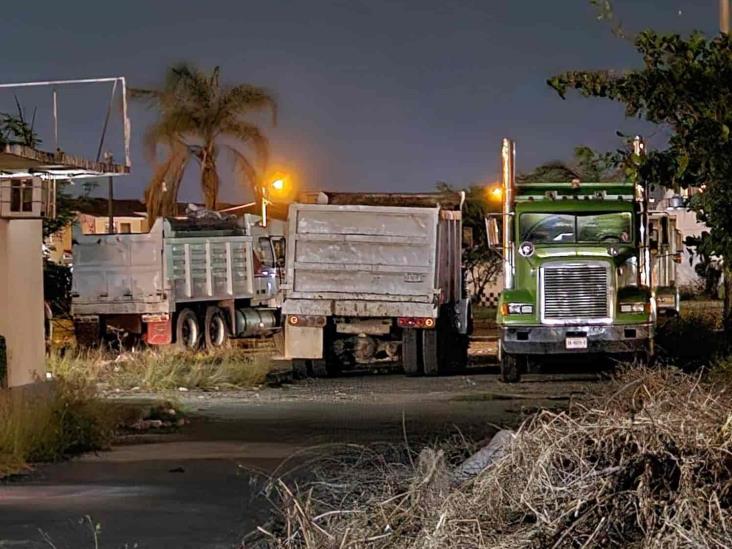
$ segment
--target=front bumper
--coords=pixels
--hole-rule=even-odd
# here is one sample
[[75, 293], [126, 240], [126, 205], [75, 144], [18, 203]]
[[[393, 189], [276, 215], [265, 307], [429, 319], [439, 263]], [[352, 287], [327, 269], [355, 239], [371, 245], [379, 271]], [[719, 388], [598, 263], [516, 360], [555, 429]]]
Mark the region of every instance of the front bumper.
[[[510, 354], [618, 354], [652, 350], [653, 324], [646, 324], [601, 326], [601, 325], [555, 326], [501, 327], [501, 351]], [[587, 349], [566, 349], [566, 337], [576, 337], [583, 336], [587, 337]]]

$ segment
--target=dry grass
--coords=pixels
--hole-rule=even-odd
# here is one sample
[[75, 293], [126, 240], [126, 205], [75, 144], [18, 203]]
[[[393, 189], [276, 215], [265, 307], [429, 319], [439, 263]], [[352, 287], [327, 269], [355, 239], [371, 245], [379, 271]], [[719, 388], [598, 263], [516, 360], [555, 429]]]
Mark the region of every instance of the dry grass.
[[732, 398], [695, 378], [671, 369], [655, 370], [634, 369], [621, 374], [603, 399], [575, 406], [567, 413], [541, 412], [521, 426], [502, 458], [470, 480], [456, 484], [451, 474], [451, 459], [440, 450], [424, 449], [417, 458], [405, 450], [388, 452], [359, 448], [311, 465], [310, 481], [300, 486], [281, 478], [270, 486], [282, 512], [278, 522], [263, 526], [246, 547], [313, 548], [429, 548], [660, 547], [732, 547]]
[[195, 354], [168, 349], [159, 350], [151, 349], [114, 356], [102, 351], [82, 351], [52, 354], [48, 362], [48, 369], [55, 377], [99, 384], [101, 388], [126, 390], [135, 389], [155, 391], [175, 390], [179, 388], [213, 390], [256, 386], [263, 383], [271, 369], [271, 363], [268, 355], [237, 349], [228, 349]]
[[47, 388], [49, 393], [38, 394], [13, 391], [0, 391], [0, 477], [27, 469], [27, 463], [56, 461], [82, 452], [102, 449], [109, 446], [114, 436], [120, 417], [118, 407], [97, 399], [91, 386], [61, 381]]

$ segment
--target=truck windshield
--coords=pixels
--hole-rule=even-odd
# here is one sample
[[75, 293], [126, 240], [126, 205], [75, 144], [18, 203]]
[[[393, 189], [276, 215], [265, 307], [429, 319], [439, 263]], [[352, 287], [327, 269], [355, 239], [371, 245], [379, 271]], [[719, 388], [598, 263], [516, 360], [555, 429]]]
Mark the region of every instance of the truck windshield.
[[521, 241], [530, 241], [536, 243], [581, 243], [604, 242], [630, 242], [632, 234], [632, 217], [630, 212], [612, 212], [614, 213], [588, 214], [524, 213], [520, 215], [520, 233]]

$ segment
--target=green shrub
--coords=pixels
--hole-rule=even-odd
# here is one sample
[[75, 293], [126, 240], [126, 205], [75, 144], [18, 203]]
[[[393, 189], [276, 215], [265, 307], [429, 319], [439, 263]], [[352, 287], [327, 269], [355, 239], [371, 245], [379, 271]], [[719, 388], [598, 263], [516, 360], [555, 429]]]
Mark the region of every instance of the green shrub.
[[111, 443], [118, 425], [119, 418], [117, 406], [98, 399], [89, 385], [59, 380], [43, 392], [0, 391], [0, 477], [18, 470], [32, 462], [52, 462], [83, 452], [107, 448]]

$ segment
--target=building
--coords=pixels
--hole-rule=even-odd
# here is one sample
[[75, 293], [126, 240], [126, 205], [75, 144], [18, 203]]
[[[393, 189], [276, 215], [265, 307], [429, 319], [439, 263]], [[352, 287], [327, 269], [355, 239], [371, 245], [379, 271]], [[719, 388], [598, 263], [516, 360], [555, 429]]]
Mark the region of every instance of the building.
[[128, 172], [127, 166], [97, 163], [62, 153], [46, 153], [23, 145], [5, 144], [0, 146], [0, 345], [0, 387], [20, 387], [45, 379], [44, 309], [42, 244], [42, 218], [54, 216], [56, 185], [57, 181], [95, 175], [120, 175]]
[[[127, 113], [126, 82], [124, 76], [97, 79], [44, 81], [0, 84], [0, 88], [14, 94], [26, 88], [47, 89], [52, 103], [51, 136], [40, 140], [31, 127], [26, 127], [27, 132], [18, 131], [17, 125], [26, 125], [22, 120], [4, 128], [4, 139], [0, 139], [0, 388], [11, 388], [27, 386], [46, 379], [45, 360], [43, 256], [43, 237], [42, 218], [55, 216], [56, 188], [58, 183], [87, 178], [111, 177], [128, 174], [130, 170], [130, 125]], [[64, 135], [58, 116], [60, 103], [59, 88], [70, 86], [77, 95], [80, 86], [90, 86], [95, 90], [104, 90], [107, 84], [110, 94], [107, 98], [105, 90], [102, 104], [107, 105], [107, 122], [113, 112], [121, 112], [121, 138], [117, 147], [124, 164], [115, 163], [111, 153], [104, 156], [105, 160], [101, 161], [108, 125], [105, 121], [98, 142], [88, 148], [87, 157], [65, 153], [58, 137]], [[52, 142], [54, 152], [39, 151], [34, 145], [40, 142]], [[119, 111], [112, 108], [118, 100], [122, 104]], [[83, 104], [89, 105], [87, 97]]]
[[[113, 199], [114, 227], [114, 233], [143, 233], [149, 230], [145, 205], [142, 201], [131, 199]], [[108, 199], [84, 197], [77, 200], [77, 222], [84, 234], [100, 234], [109, 233]], [[49, 259], [57, 263], [67, 263], [71, 260], [72, 244], [72, 226], [68, 226], [46, 239], [46, 243]]]

